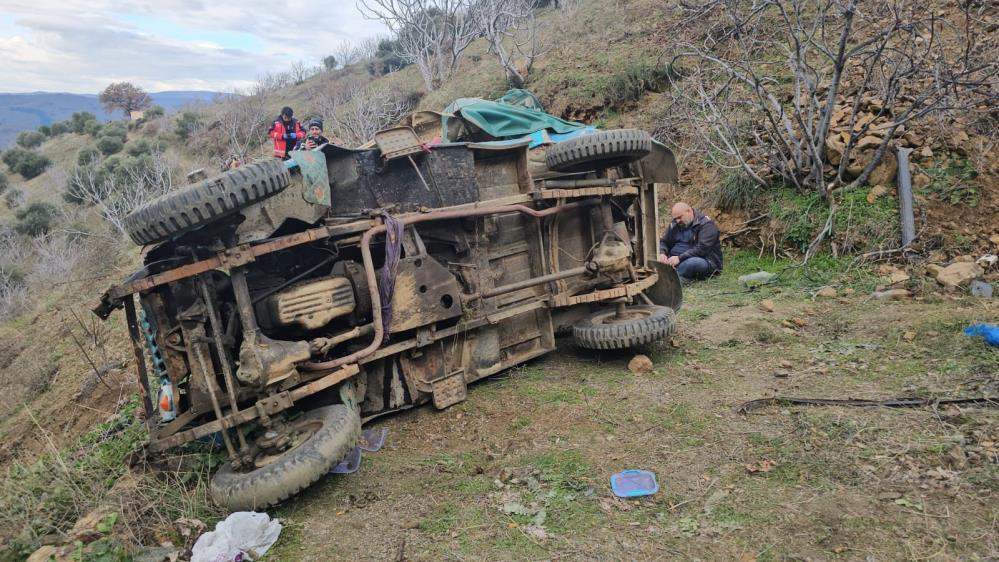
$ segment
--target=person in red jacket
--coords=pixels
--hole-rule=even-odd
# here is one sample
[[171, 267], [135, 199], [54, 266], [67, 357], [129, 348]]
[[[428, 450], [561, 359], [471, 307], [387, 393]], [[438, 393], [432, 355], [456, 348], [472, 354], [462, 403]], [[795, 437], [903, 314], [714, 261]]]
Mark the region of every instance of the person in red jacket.
[[286, 106], [281, 110], [281, 114], [274, 122], [270, 131], [269, 136], [274, 140], [274, 156], [285, 160], [289, 158], [288, 152], [294, 148], [300, 140], [305, 138], [306, 134], [298, 120], [293, 117], [293, 110]]

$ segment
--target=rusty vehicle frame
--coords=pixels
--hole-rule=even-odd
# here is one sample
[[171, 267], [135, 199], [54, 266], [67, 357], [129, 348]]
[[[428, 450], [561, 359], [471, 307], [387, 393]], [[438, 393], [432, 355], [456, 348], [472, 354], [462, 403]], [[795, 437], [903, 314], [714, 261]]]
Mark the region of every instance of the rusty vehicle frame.
[[[186, 230], [144, 248], [146, 266], [127, 281], [109, 288], [94, 312], [104, 318], [123, 307], [134, 354], [137, 382], [149, 430], [148, 451], [156, 453], [218, 433], [234, 471], [251, 472], [317, 435], [293, 424], [294, 413], [315, 405], [340, 404], [363, 420], [429, 402], [442, 409], [465, 400], [469, 384], [554, 350], [556, 333], [568, 330], [595, 311], [612, 307], [623, 322], [641, 307], [679, 310], [682, 299], [675, 271], [657, 262], [657, 180], [676, 180], [671, 154], [659, 154], [626, 164], [560, 178], [534, 179], [527, 144], [462, 143], [413, 151], [389, 137], [370, 150], [349, 150], [330, 146], [294, 153], [290, 184], [284, 191], [218, 220], [227, 226]], [[284, 498], [312, 482], [279, 493], [216, 499], [234, 508], [261, 507]], [[164, 420], [162, 405], [153, 401], [153, 382], [169, 383], [174, 413]], [[386, 271], [393, 273], [386, 293]]]

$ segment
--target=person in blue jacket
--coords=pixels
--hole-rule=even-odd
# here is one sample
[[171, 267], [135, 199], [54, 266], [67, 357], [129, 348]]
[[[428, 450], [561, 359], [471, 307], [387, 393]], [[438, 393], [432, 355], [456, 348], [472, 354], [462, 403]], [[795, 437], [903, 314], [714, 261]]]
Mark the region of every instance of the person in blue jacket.
[[718, 228], [713, 220], [684, 202], [678, 202], [671, 208], [672, 221], [660, 240], [660, 248], [659, 261], [674, 267], [679, 275], [681, 282], [685, 284], [693, 280], [705, 279], [722, 271], [723, 261]]

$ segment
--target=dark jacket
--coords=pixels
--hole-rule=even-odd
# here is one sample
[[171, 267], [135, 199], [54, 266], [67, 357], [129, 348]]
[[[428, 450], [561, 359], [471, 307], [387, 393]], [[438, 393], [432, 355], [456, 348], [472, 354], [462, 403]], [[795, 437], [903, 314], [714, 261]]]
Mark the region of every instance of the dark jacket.
[[274, 121], [270, 130], [269, 135], [274, 141], [274, 156], [280, 158], [286, 158], [289, 151], [295, 147], [298, 141], [305, 138], [306, 134], [302, 128], [298, 119], [293, 118], [288, 122], [284, 122], [281, 116], [277, 116], [279, 117]]
[[[693, 240], [690, 248], [678, 256], [681, 262], [690, 257], [701, 257], [708, 261], [719, 272], [722, 268], [723, 262], [718, 227], [712, 219], [695, 209], [694, 214], [694, 220], [690, 227], [693, 233]], [[676, 221], [672, 221], [660, 241], [660, 253], [670, 255], [670, 249], [677, 241], [679, 228]]]

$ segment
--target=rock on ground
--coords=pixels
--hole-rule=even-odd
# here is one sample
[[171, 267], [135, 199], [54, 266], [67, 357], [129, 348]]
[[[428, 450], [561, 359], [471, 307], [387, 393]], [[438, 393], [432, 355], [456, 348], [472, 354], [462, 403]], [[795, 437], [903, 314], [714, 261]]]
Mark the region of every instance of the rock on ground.
[[645, 355], [639, 354], [632, 358], [628, 365], [629, 371], [636, 374], [647, 374], [653, 372], [654, 366], [650, 358]]
[[938, 266], [929, 266], [927, 270], [931, 276], [933, 276], [938, 283], [946, 287], [953, 288], [964, 284], [984, 274], [984, 270], [974, 262], [958, 262], [942, 268]]

